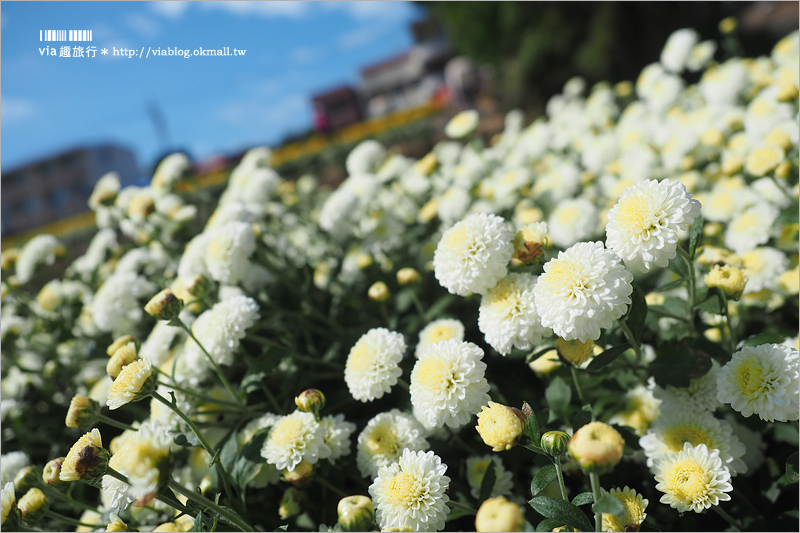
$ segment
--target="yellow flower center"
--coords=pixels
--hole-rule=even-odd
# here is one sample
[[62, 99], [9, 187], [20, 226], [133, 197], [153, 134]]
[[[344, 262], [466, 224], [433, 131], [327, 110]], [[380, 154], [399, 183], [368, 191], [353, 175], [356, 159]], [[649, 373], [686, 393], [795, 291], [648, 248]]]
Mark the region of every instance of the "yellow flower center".
[[765, 370], [761, 363], [758, 359], [752, 358], [741, 362], [736, 372], [736, 382], [742, 394], [749, 398], [756, 397], [760, 395], [764, 386]]
[[388, 502], [392, 506], [404, 505], [408, 507], [423, 500], [426, 494], [426, 489], [413, 475], [403, 470], [385, 484], [385, 495]]
[[745, 213], [735, 222], [734, 226], [735, 232], [744, 232], [750, 228], [756, 225], [758, 221], [758, 217], [752, 213]]
[[557, 219], [557, 224], [569, 224], [579, 217], [581, 211], [578, 207], [574, 206], [570, 206], [560, 210]]
[[373, 355], [366, 343], [359, 343], [352, 349], [346, 365], [349, 370], [357, 372], [365, 372], [371, 368], [373, 361]]
[[735, 211], [735, 205], [733, 199], [731, 195], [726, 193], [714, 195], [709, 203], [709, 207], [715, 210], [724, 212], [729, 213]]
[[419, 362], [415, 374], [416, 381], [424, 388], [430, 391], [444, 391], [449, 389], [455, 385], [455, 378], [451, 362], [444, 362], [434, 357]]
[[224, 243], [224, 236], [220, 235], [211, 241], [208, 246], [208, 252], [210, 256], [218, 260], [224, 260], [228, 258], [228, 252], [227, 248]]
[[280, 447], [288, 446], [290, 444], [298, 440], [302, 435], [304, 426], [301, 420], [289, 417], [285, 419], [274, 428], [271, 438], [274, 444]]
[[618, 209], [618, 218], [622, 223], [627, 231], [649, 237], [649, 232], [665, 225], [662, 221], [663, 213], [655, 213], [653, 207], [648, 203], [644, 202], [642, 198], [637, 196], [633, 196], [620, 201]]
[[508, 279], [504, 279], [497, 284], [487, 295], [487, 304], [493, 311], [505, 319], [508, 319], [520, 315], [523, 305], [515, 288], [515, 284]]
[[575, 265], [565, 260], [556, 260], [551, 262], [546, 274], [551, 285], [555, 287], [558, 292], [567, 293], [567, 298], [584, 298], [584, 293], [593, 289], [593, 283], [589, 280], [585, 279], [583, 275], [583, 270], [580, 265]]
[[396, 433], [390, 425], [380, 425], [371, 432], [367, 438], [366, 443], [367, 450], [373, 455], [384, 455], [391, 456], [396, 454], [400, 446], [398, 442]]
[[690, 503], [702, 501], [706, 497], [708, 492], [707, 479], [707, 473], [703, 466], [693, 459], [687, 459], [671, 465], [665, 473], [664, 477], [670, 490], [675, 498], [686, 503]]
[[441, 341], [450, 339], [455, 338], [455, 331], [450, 326], [444, 325], [439, 325], [434, 328], [429, 332], [427, 336], [427, 340], [428, 344], [433, 344]]
[[702, 428], [690, 425], [683, 425], [671, 428], [665, 432], [663, 437], [666, 444], [672, 452], [677, 453], [683, 449], [684, 443], [689, 442], [693, 447], [703, 443], [710, 449], [714, 449], [718, 447], [713, 438]]
[[476, 244], [474, 237], [468, 227], [462, 225], [453, 228], [447, 235], [444, 240], [445, 246], [460, 254], [466, 254], [470, 252]]

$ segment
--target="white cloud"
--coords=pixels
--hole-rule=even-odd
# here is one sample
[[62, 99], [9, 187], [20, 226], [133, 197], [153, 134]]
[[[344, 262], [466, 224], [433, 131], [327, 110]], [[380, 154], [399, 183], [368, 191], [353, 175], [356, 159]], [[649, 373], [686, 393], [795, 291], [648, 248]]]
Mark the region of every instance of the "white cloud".
[[33, 117], [37, 114], [38, 109], [35, 103], [31, 100], [23, 98], [7, 97], [3, 97], [0, 101], [0, 110], [2, 114], [3, 122], [21, 122]]
[[253, 15], [268, 18], [282, 17], [291, 18], [300, 18], [306, 16], [309, 11], [307, 2], [293, 1], [212, 1], [199, 4], [205, 10], [217, 10], [224, 11], [237, 16], [249, 16]]
[[186, 1], [153, 1], [149, 3], [150, 8], [156, 13], [167, 18], [174, 19], [180, 18], [189, 7], [190, 2]]
[[160, 26], [155, 21], [148, 17], [138, 14], [131, 14], [126, 17], [125, 22], [128, 26], [141, 36], [147, 38], [152, 38], [157, 36], [160, 32]]
[[338, 47], [343, 50], [349, 50], [365, 46], [375, 41], [384, 33], [385, 29], [379, 25], [368, 25], [340, 35], [337, 40]]
[[322, 2], [320, 5], [329, 10], [342, 10], [347, 12], [354, 18], [362, 21], [380, 19], [396, 19], [406, 17], [413, 8], [413, 6], [410, 2], [396, 1], [383, 1], [365, 0], [363, 1], [331, 2]]
[[290, 55], [290, 60], [295, 63], [300, 64], [308, 64], [317, 62], [325, 56], [324, 51], [318, 48], [308, 47], [304, 47], [296, 48]]

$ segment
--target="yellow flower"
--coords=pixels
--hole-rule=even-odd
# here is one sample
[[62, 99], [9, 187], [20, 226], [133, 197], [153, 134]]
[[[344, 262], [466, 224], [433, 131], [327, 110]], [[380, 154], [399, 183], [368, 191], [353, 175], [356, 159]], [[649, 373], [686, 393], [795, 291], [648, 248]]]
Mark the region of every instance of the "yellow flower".
[[151, 379], [154, 374], [149, 359], [139, 359], [125, 366], [114, 381], [108, 391], [107, 400], [107, 406], [113, 410], [133, 401], [138, 401], [146, 398], [155, 386], [155, 379]]
[[621, 435], [611, 426], [602, 422], [592, 422], [581, 427], [573, 436], [569, 444], [569, 452], [582, 469], [589, 472], [596, 471], [601, 473], [611, 469], [620, 461], [623, 451], [624, 441]]
[[171, 320], [179, 315], [184, 306], [184, 302], [176, 296], [172, 290], [168, 288], [161, 291], [156, 295], [145, 305], [144, 310], [149, 314], [159, 320]]
[[427, 176], [431, 174], [435, 169], [438, 164], [438, 160], [435, 153], [431, 152], [415, 163], [413, 167], [414, 172], [421, 175]]
[[137, 357], [136, 346], [134, 342], [129, 342], [129, 343], [117, 349], [112, 355], [107, 364], [106, 369], [107, 373], [112, 379], [116, 379], [123, 368], [127, 365], [136, 360]]
[[747, 278], [741, 269], [729, 266], [722, 266], [716, 265], [705, 277], [705, 281], [708, 287], [717, 287], [721, 289], [726, 296], [734, 300], [738, 300], [741, 296], [747, 282]]
[[524, 428], [522, 417], [509, 407], [501, 404], [489, 401], [488, 406], [483, 406], [481, 411], [478, 415], [478, 424], [476, 428], [484, 443], [491, 447], [493, 451], [498, 452], [511, 449], [522, 432]]
[[118, 349], [127, 344], [131, 342], [135, 341], [134, 337], [130, 335], [125, 335], [116, 339], [112, 344], [108, 346], [107, 350], [107, 354], [110, 358]]
[[650, 500], [645, 499], [633, 489], [626, 486], [622, 489], [614, 488], [608, 493], [613, 497], [622, 503], [625, 509], [624, 513], [620, 515], [614, 515], [606, 513], [602, 513], [602, 530], [608, 532], [616, 532], [639, 531], [640, 527], [646, 516], [645, 510]]
[[484, 501], [476, 514], [475, 525], [477, 532], [513, 532], [522, 531], [522, 526], [524, 521], [524, 517], [520, 508], [517, 504], [509, 501], [504, 496], [498, 496]]
[[108, 461], [109, 451], [103, 448], [101, 435], [98, 429], [94, 428], [91, 432], [85, 434], [72, 446], [62, 464], [60, 475], [61, 481], [74, 481], [85, 478], [90, 480], [100, 478], [104, 473]]
[[34, 523], [46, 512], [48, 505], [48, 500], [42, 491], [37, 488], [30, 488], [18, 502], [17, 505], [22, 515], [24, 521], [28, 523]]
[[748, 156], [745, 167], [748, 173], [754, 176], [763, 176], [776, 168], [781, 163], [784, 158], [784, 150], [775, 146], [766, 146], [753, 151]]

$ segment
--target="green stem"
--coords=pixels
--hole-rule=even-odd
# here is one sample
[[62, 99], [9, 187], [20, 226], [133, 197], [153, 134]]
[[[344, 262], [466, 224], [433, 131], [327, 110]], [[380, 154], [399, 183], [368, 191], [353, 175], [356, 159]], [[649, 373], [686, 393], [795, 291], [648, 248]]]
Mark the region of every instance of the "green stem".
[[[195, 391], [180, 386], [174, 383], [170, 383], [162, 381], [158, 381], [158, 385], [162, 385], [198, 399], [210, 403], [235, 407], [241, 407], [241, 403], [227, 401], [209, 396], [204, 395]], [[167, 375], [155, 367], [156, 372], [162, 375]]]
[[634, 350], [635, 354], [635, 362], [637, 365], [640, 363], [642, 355], [641, 352], [641, 346], [633, 334], [624, 318], [620, 318], [618, 321], [627, 340], [630, 345]]
[[203, 345], [199, 341], [191, 330], [181, 319], [176, 317], [173, 321], [177, 321], [180, 325], [190, 336], [201, 349], [211, 363], [215, 372], [229, 393], [232, 398], [236, 399], [240, 406], [244, 404], [241, 399], [235, 392], [219, 366]]
[[[599, 474], [596, 472], [591, 472], [589, 475], [594, 502], [593, 507], [596, 507], [599, 501], [600, 497], [600, 491]], [[595, 511], [595, 532], [602, 532], [602, 513], [598, 511]]]
[[237, 516], [198, 493], [188, 489], [182, 485], [170, 479], [168, 483], [169, 488], [204, 507], [211, 510], [227, 522], [242, 531], [254, 531], [254, 528]]
[[689, 322], [686, 316], [679, 316], [660, 309], [654, 306], [655, 307], [648, 307], [648, 313], [651, 312], [658, 315], [674, 319], [685, 322]]
[[86, 511], [98, 512], [97, 508], [88, 505], [78, 500], [76, 500], [45, 483], [39, 486], [49, 499], [56, 499], [65, 503], [67, 503], [71, 506], [77, 507]]
[[[151, 392], [151, 396], [166, 406], [186, 422], [186, 423], [198, 439], [201, 445], [212, 459], [215, 455], [214, 450], [205, 439], [193, 421], [175, 405], [166, 399], [155, 391]], [[233, 499], [233, 495], [229, 483], [228, 475], [219, 459], [214, 463], [218, 470], [224, 486], [225, 491], [229, 498]]]
[[581, 388], [577, 374], [577, 372], [574, 366], [570, 365], [570, 369], [573, 381], [580, 401], [582, 406], [586, 404], [582, 389]]
[[262, 382], [261, 387], [270, 402], [277, 413], [279, 413], [282, 411], [277, 400], [268, 387]]
[[422, 320], [425, 321], [426, 317], [424, 307], [423, 307], [415, 290], [411, 289], [410, 292], [412, 300], [417, 312]]
[[98, 527], [98, 524], [92, 524], [80, 522], [80, 521], [55, 512], [47, 509], [44, 513], [44, 516], [56, 520], [72, 525], [77, 526], [82, 526], [91, 528], [93, 530]]
[[715, 512], [732, 526], [738, 531], [742, 531], [741, 525], [732, 517], [727, 513], [721, 509], [718, 505], [712, 506], [712, 508]]
[[556, 468], [556, 472], [562, 497], [565, 501], [569, 502], [567, 495], [565, 484], [563, 476], [563, 472], [560, 457], [556, 457], [553, 459]]
[[409, 385], [406, 381], [399, 377], [397, 383], [405, 390], [409, 390], [410, 386]]
[[316, 476], [316, 480], [325, 487], [342, 497], [346, 497], [349, 495], [338, 487], [328, 481], [322, 476]]
[[103, 422], [109, 425], [120, 429], [127, 430], [136, 431], [136, 428], [128, 424], [123, 423], [115, 420], [107, 416], [97, 412], [97, 420]]
[[695, 333], [694, 315], [696, 292], [696, 274], [693, 261], [688, 254], [683, 248], [679, 247], [677, 250], [686, 263], [689, 275], [687, 279], [688, 285], [688, 297], [687, 302], [688, 322], [691, 333]]
[[[173, 498], [171, 499], [163, 495], [159, 491], [156, 497], [158, 500], [186, 514], [190, 514], [190, 512], [179, 500]], [[129, 485], [131, 484], [128, 478], [121, 473], [110, 467], [107, 467], [105, 474], [115, 478]]]
[[330, 368], [334, 368], [338, 370], [343, 370], [339, 364], [333, 362], [311, 357], [305, 356], [296, 353], [291, 356], [294, 360], [312, 365], [319, 365], [326, 366]]

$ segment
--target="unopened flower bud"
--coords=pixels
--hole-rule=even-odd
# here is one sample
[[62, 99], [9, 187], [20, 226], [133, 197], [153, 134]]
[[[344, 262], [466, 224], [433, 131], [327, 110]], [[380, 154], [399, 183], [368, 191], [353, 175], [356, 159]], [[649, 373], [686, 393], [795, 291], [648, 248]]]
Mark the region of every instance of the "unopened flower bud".
[[178, 316], [183, 308], [183, 301], [176, 296], [171, 289], [164, 289], [152, 298], [144, 307], [145, 311], [152, 316], [160, 320], [170, 320]]
[[40, 484], [41, 475], [41, 471], [39, 467], [34, 465], [29, 465], [19, 470], [15, 476], [14, 479], [15, 490], [21, 493], [26, 491]]
[[132, 530], [118, 517], [114, 517], [112, 514], [112, 520], [106, 528], [105, 532], [118, 532], [116, 533], [124, 532], [128, 532]]
[[43, 286], [37, 295], [36, 300], [38, 305], [45, 311], [52, 312], [62, 303], [62, 297], [61, 295], [53, 283], [49, 283]]
[[108, 389], [106, 404], [111, 410], [117, 409], [128, 403], [142, 400], [150, 396], [150, 393], [155, 389], [156, 381], [150, 361], [146, 358], [136, 360], [122, 368], [122, 369], [117, 377]]
[[159, 525], [153, 529], [153, 532], [172, 533], [178, 533], [183, 531], [175, 522], [169, 521], [171, 522], [166, 522]]
[[205, 275], [199, 274], [190, 278], [184, 279], [179, 277], [172, 283], [170, 287], [177, 298], [183, 301], [187, 308], [193, 312], [198, 312], [202, 308], [200, 300], [208, 295], [212, 288], [212, 282]]
[[147, 196], [140, 194], [133, 196], [130, 200], [128, 207], [128, 215], [133, 218], [138, 218], [143, 219], [155, 211], [155, 204], [153, 199]]
[[525, 264], [529, 264], [541, 258], [546, 248], [550, 247], [550, 238], [547, 232], [548, 228], [546, 222], [537, 222], [525, 225], [515, 236], [513, 241], [514, 251], [513, 257]]
[[4, 530], [13, 531], [19, 531], [21, 520], [21, 514], [17, 506], [14, 483], [9, 480], [4, 486], [0, 492], [0, 498], [2, 501], [2, 512], [0, 516], [0, 525], [2, 525]]
[[717, 287], [729, 298], [733, 300], [739, 300], [747, 283], [747, 278], [741, 269], [729, 266], [722, 266], [716, 265], [705, 277], [705, 281], [708, 287]]
[[617, 430], [604, 422], [592, 422], [583, 426], [575, 432], [568, 445], [570, 454], [584, 471], [602, 473], [612, 469], [621, 459], [624, 446], [624, 440]]
[[61, 481], [76, 481], [80, 479], [86, 479], [90, 481], [99, 480], [105, 473], [110, 453], [103, 447], [101, 435], [98, 429], [94, 428], [91, 432], [85, 434], [72, 446], [62, 464], [60, 475]]
[[199, 484], [200, 492], [205, 495], [209, 494], [213, 486], [211, 478], [208, 474], [201, 480]]
[[295, 404], [300, 411], [313, 413], [317, 417], [320, 410], [323, 409], [326, 403], [326, 399], [323, 393], [316, 389], [307, 389], [295, 398]]
[[589, 338], [585, 343], [578, 340], [567, 341], [559, 337], [555, 342], [556, 349], [559, 355], [577, 367], [578, 367], [590, 358], [593, 354], [594, 342]]
[[736, 30], [738, 24], [734, 17], [728, 17], [719, 22], [719, 29], [721, 33], [726, 34], [730, 33]]
[[407, 267], [401, 269], [396, 272], [397, 280], [400, 285], [405, 285], [419, 282], [421, 278], [419, 273], [413, 268]]
[[373, 502], [369, 497], [362, 495], [353, 495], [341, 499], [338, 504], [337, 508], [338, 516], [338, 522], [343, 531], [351, 532], [354, 531], [373, 531], [375, 523], [375, 511]]
[[438, 160], [436, 154], [431, 152], [425, 156], [414, 164], [413, 167], [414, 172], [421, 175], [426, 176], [430, 175], [435, 169], [438, 164]]
[[64, 456], [50, 460], [44, 467], [42, 474], [42, 480], [47, 484], [53, 486], [57, 486], [63, 483], [60, 477], [60, 475], [62, 464], [65, 459]]
[[116, 351], [116, 350], [130, 342], [135, 341], [134, 337], [131, 335], [124, 335], [114, 340], [111, 345], [108, 346], [106, 352], [109, 357], [113, 355]]
[[22, 515], [22, 520], [29, 524], [33, 524], [44, 515], [48, 507], [48, 500], [42, 491], [37, 488], [30, 488], [19, 501], [17, 505]]
[[282, 521], [301, 513], [303, 509], [302, 504], [302, 495], [298, 489], [292, 486], [287, 489], [284, 493], [279, 508], [279, 515]]
[[119, 374], [125, 366], [131, 363], [137, 359], [136, 346], [134, 342], [129, 342], [129, 343], [117, 349], [112, 355], [107, 364], [106, 369], [107, 373], [112, 379], [116, 379]]
[[515, 532], [522, 531], [522, 527], [524, 522], [524, 516], [518, 504], [508, 501], [504, 496], [498, 496], [484, 501], [477, 512], [475, 519], [476, 532], [495, 532], [499, 531], [508, 532]]
[[369, 288], [368, 293], [369, 298], [376, 301], [386, 301], [390, 297], [390, 293], [387, 285], [383, 282], [380, 281], [375, 283]]
[[9, 270], [15, 266], [19, 255], [19, 250], [16, 248], [11, 248], [0, 253], [0, 270], [4, 271]]
[[562, 431], [551, 431], [544, 433], [541, 437], [541, 447], [546, 453], [552, 457], [559, 457], [565, 455], [568, 450], [568, 445], [570, 438], [568, 434]]
[[367, 254], [359, 254], [356, 259], [356, 263], [359, 269], [365, 269], [373, 264], [373, 259], [371, 255]]
[[283, 474], [284, 479], [296, 486], [303, 486], [309, 481], [315, 467], [303, 459], [293, 470], [284, 469]]
[[511, 449], [524, 430], [524, 415], [520, 412], [504, 405], [490, 401], [488, 406], [483, 406], [481, 411], [478, 415], [478, 424], [476, 428], [483, 441], [496, 452]]

